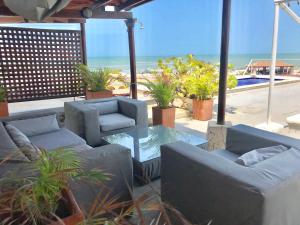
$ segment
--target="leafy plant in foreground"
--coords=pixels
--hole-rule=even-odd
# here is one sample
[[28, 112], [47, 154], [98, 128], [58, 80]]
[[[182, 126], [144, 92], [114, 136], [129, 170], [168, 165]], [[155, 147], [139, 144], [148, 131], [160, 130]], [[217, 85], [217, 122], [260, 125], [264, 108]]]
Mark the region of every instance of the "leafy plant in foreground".
[[59, 203], [62, 198], [62, 191], [69, 188], [69, 184], [72, 180], [85, 179], [94, 182], [101, 182], [108, 179], [106, 175], [100, 171], [95, 170], [91, 171], [84, 171], [81, 167], [82, 162], [73, 149], [58, 149], [57, 150], [51, 151], [41, 150], [40, 156], [35, 162], [29, 163], [23, 169], [23, 175], [5, 177], [0, 180], [0, 187], [1, 191], [0, 196], [0, 217], [2, 220], [2, 224], [46, 224], [60, 217], [55, 214], [59, 206]]

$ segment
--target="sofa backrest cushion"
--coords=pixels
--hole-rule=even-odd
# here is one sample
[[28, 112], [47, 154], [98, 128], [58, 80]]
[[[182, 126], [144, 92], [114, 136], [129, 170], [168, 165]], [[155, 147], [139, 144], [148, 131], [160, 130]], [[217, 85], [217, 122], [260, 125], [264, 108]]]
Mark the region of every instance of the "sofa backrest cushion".
[[241, 155], [255, 149], [263, 148], [272, 146], [283, 145], [289, 148], [292, 147], [300, 148], [300, 140], [273, 133], [252, 127], [244, 125], [237, 125], [233, 127], [227, 129], [226, 150], [230, 151], [236, 154]]
[[18, 150], [18, 147], [11, 138], [7, 131], [2, 122], [0, 122], [0, 160], [7, 159], [8, 156], [11, 160], [25, 161], [29, 161], [28, 160], [23, 153]]
[[27, 136], [29, 137], [46, 133], [54, 132], [60, 130], [57, 119], [56, 114], [52, 115], [22, 120], [9, 121], [7, 124], [14, 126]]
[[96, 103], [91, 103], [90, 106], [97, 109], [99, 111], [99, 115], [104, 115], [109, 114], [118, 113], [118, 101], [116, 100], [111, 100], [113, 101], [108, 101]]
[[59, 124], [60, 127], [64, 127], [64, 108], [52, 108], [54, 109], [50, 109], [36, 110], [23, 112], [17, 113], [12, 114], [7, 117], [0, 118], [0, 122], [1, 120], [4, 124], [11, 121], [22, 120], [30, 119], [48, 116], [55, 114], [56, 114], [57, 120]]
[[38, 148], [31, 144], [31, 142], [26, 135], [21, 132], [20, 130], [15, 127], [11, 125], [7, 125], [6, 128], [8, 133], [9, 133], [13, 140], [19, 148], [22, 153], [30, 160], [32, 161], [37, 160], [41, 152], [40, 151]]

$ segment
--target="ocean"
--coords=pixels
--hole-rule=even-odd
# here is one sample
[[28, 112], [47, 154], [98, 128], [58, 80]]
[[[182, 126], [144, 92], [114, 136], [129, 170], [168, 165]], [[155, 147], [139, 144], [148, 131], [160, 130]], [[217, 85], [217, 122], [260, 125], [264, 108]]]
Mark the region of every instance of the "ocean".
[[[125, 72], [129, 73], [129, 57], [125, 56], [120, 56], [118, 57], [89, 57], [88, 62], [89, 66], [93, 68], [106, 67], [119, 69]], [[271, 60], [271, 54], [237, 54], [235, 55], [230, 55], [229, 59], [229, 63], [234, 65], [235, 70], [245, 69], [251, 60]], [[168, 58], [168, 56], [137, 56], [137, 71], [140, 73], [145, 72], [152, 69], [156, 67], [158, 60]], [[287, 54], [278, 54], [278, 60], [283, 60], [288, 63], [295, 65], [295, 69], [300, 69], [300, 53], [296, 54], [297, 53], [289, 53]], [[197, 58], [204, 61], [215, 64], [219, 64], [219, 55], [196, 55]]]

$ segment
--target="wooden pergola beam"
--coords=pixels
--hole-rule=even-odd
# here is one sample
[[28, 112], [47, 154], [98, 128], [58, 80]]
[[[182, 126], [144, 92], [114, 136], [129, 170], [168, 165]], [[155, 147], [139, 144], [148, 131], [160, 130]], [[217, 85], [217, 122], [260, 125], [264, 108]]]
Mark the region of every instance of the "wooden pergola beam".
[[[133, 18], [133, 16], [132, 12], [122, 11], [123, 12], [115, 11], [108, 11], [94, 10], [91, 19], [124, 19], [124, 20]], [[63, 10], [48, 18], [48, 21], [52, 19], [56, 20], [63, 19], [71, 19], [69, 20], [79, 19], [83, 20], [85, 19], [82, 15], [80, 11], [74, 10]], [[9, 10], [5, 7], [0, 7], [0, 15], [4, 18], [12, 17], [16, 17], [21, 18]], [[4, 21], [4, 19], [1, 20]], [[47, 20], [44, 21], [47, 22]]]
[[[90, 19], [129, 19], [133, 18], [133, 14], [130, 12], [124, 12], [108, 11], [94, 10], [92, 14], [92, 18], [91, 16]], [[81, 13], [80, 11], [70, 10], [63, 10], [53, 15], [52, 17], [61, 18], [74, 18], [72, 19], [79, 18], [83, 18]]]

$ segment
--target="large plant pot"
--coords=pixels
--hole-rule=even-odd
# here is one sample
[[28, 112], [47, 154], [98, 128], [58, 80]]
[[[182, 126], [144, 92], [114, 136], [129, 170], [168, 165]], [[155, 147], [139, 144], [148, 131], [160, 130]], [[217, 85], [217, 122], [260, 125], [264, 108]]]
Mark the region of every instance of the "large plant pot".
[[166, 127], [174, 128], [175, 126], [175, 115], [176, 109], [173, 107], [168, 108], [166, 109], [162, 109], [158, 107], [154, 107], [152, 108], [153, 120], [153, 125], [162, 125]]
[[8, 107], [8, 103], [6, 102], [0, 102], [0, 117], [7, 117], [9, 114]]
[[60, 224], [69, 225], [76, 225], [84, 221], [84, 215], [77, 203], [73, 194], [71, 191], [65, 189], [62, 193], [63, 199], [63, 201], [67, 209], [70, 213], [70, 216], [64, 218], [59, 221], [50, 223], [49, 225], [62, 225]]
[[96, 92], [88, 91], [87, 89], [86, 94], [86, 98], [87, 100], [96, 99], [106, 98], [113, 97], [113, 92], [109, 90], [99, 91], [101, 92]]
[[213, 99], [207, 100], [195, 100], [194, 98], [193, 103], [193, 119], [199, 120], [202, 121], [207, 121], [212, 119], [213, 115]]

